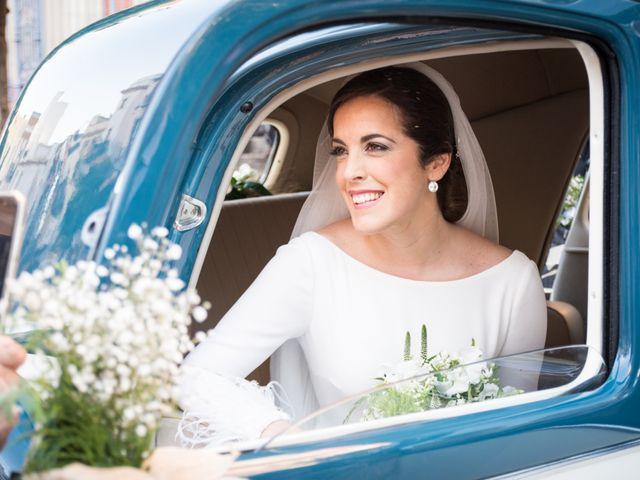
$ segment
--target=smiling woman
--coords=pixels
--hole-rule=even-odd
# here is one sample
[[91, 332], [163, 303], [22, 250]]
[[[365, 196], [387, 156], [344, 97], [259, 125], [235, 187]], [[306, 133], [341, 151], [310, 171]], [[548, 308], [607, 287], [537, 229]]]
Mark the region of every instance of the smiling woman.
[[[472, 178], [470, 184], [476, 205], [468, 209], [468, 193], [454, 129], [454, 119], [446, 97], [428, 77], [411, 68], [385, 68], [364, 73], [352, 80], [337, 93], [329, 111], [328, 128], [333, 144], [331, 154], [336, 160], [336, 182], [349, 211], [351, 220], [323, 228], [320, 232], [353, 256], [383, 271], [419, 280], [451, 280], [473, 275], [507, 258], [509, 251], [479, 237], [486, 236], [497, 241], [497, 223], [492, 189], [482, 190], [477, 187], [479, 178]], [[469, 124], [460, 112], [458, 130], [462, 149], [466, 149], [464, 164], [470, 174], [474, 164], [487, 171], [481, 149], [469, 147], [471, 143], [477, 144], [473, 135], [467, 135], [460, 124]], [[461, 223], [479, 235], [472, 235], [466, 230], [450, 227], [462, 218], [468, 210], [470, 214]], [[482, 228], [474, 227], [473, 211], [486, 219]], [[411, 249], [398, 252], [398, 245], [411, 245]], [[367, 235], [354, 235], [354, 230]]]
[[[291, 241], [281, 249], [209, 336], [186, 360], [187, 371], [197, 372], [186, 381], [184, 401], [190, 426], [194, 419], [207, 424], [207, 432], [198, 431], [194, 437], [203, 443], [203, 432], [212, 443], [231, 438], [229, 418], [238, 418], [237, 437], [264, 432], [269, 424], [283, 419], [283, 412], [250, 406], [218, 381], [218, 376], [244, 377], [278, 348], [272, 360], [272, 378], [280, 383], [297, 417], [374, 386], [381, 366], [398, 359], [399, 347], [407, 331], [417, 331], [425, 322], [430, 334], [422, 349], [447, 355], [474, 344], [490, 357], [543, 348], [546, 328], [545, 300], [535, 264], [520, 252], [513, 252], [492, 242], [497, 236], [495, 205], [483, 154], [450, 85], [438, 73], [420, 64], [412, 68], [389, 68], [365, 73], [348, 82], [335, 96], [326, 125], [333, 144], [329, 156], [323, 150], [325, 132], [320, 135], [317, 163], [326, 165], [300, 216]], [[446, 177], [453, 153], [459, 151], [465, 172], [481, 172], [467, 182], [468, 201], [457, 225], [442, 216], [435, 186]], [[536, 375], [514, 380], [519, 388], [536, 390]], [[348, 412], [336, 410], [329, 423], [341, 423]], [[234, 379], [231, 390], [250, 391], [250, 386]], [[201, 386], [208, 381], [216, 386], [209, 391]], [[232, 403], [220, 401], [222, 397], [234, 398]], [[260, 319], [250, 313], [260, 308]]]
[[[371, 127], [375, 131], [383, 131], [396, 126], [394, 137], [411, 138], [416, 143], [409, 146], [419, 148], [414, 152], [396, 152], [400, 155], [416, 158], [423, 168], [437, 159], [442, 163], [433, 167], [440, 167], [440, 171], [432, 173], [427, 179], [440, 182], [429, 186], [440, 190], [437, 196], [442, 213], [446, 220], [454, 222], [461, 218], [467, 208], [467, 192], [459, 158], [455, 150], [456, 146], [452, 113], [446, 99], [434, 83], [411, 69], [388, 68], [363, 74], [339, 91], [330, 109], [328, 123], [334, 143], [343, 143], [334, 133], [334, 119], [337, 110], [350, 100], [357, 102], [377, 103], [378, 110], [366, 118], [374, 123]], [[381, 152], [390, 149], [384, 142], [367, 146], [373, 151]], [[394, 79], [402, 82], [403, 88], [391, 88]], [[392, 138], [382, 136], [388, 142], [398, 145]], [[368, 140], [376, 134], [362, 137], [362, 141]], [[360, 126], [365, 127], [363, 120], [358, 118]], [[358, 110], [358, 106], [351, 105], [350, 110]], [[351, 123], [353, 118], [346, 118], [345, 123]], [[342, 116], [348, 114], [343, 107]], [[405, 168], [406, 174], [411, 174], [410, 170]], [[427, 172], [421, 171], [419, 177]]]

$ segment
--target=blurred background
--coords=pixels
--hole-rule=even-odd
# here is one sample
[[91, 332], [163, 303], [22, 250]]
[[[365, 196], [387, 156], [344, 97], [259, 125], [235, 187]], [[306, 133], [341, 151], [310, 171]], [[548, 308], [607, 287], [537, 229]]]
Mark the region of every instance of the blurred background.
[[9, 112], [32, 73], [46, 56], [58, 45], [67, 38], [84, 27], [104, 17], [149, 1], [150, 0], [0, 0], [0, 124], [3, 125]]

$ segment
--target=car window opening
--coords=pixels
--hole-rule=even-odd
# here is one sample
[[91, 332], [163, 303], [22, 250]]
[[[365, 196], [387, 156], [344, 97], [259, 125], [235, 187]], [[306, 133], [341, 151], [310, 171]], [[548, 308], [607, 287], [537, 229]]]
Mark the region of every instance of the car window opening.
[[[581, 377], [587, 357], [600, 356], [595, 349], [572, 347], [586, 343], [587, 308], [586, 260], [572, 268], [572, 253], [581, 253], [583, 261], [588, 251], [589, 223], [578, 218], [587, 218], [588, 198], [588, 183], [589, 153], [584, 146], [589, 134], [589, 81], [580, 52], [571, 48], [536, 49], [438, 58], [425, 62], [445, 75], [454, 86], [485, 153], [494, 185], [500, 225], [500, 244], [523, 252], [544, 270], [549, 258], [556, 259], [552, 270], [558, 274], [548, 304], [546, 351], [521, 356], [528, 359], [517, 368], [518, 356], [493, 362], [505, 370], [524, 371], [536, 364], [544, 366], [537, 385], [541, 391], [576, 382], [588, 389], [603, 374], [604, 366], [595, 367], [587, 379]], [[231, 199], [224, 202], [197, 283], [199, 293], [212, 304], [208, 321], [198, 328], [211, 329], [247, 288], [280, 246], [287, 243], [298, 214], [311, 186], [315, 143], [332, 96], [342, 81], [337, 79], [299, 93], [271, 112], [270, 116], [286, 125], [288, 145], [281, 151], [279, 129], [260, 126], [253, 136], [261, 142], [260, 148], [248, 147], [238, 161], [257, 161], [255, 178], [262, 184], [268, 183], [271, 195], [258, 195], [240, 200]], [[247, 377], [263, 385], [269, 382], [269, 359]], [[556, 370], [548, 375], [544, 368], [563, 363], [573, 365], [574, 370], [560, 379]], [[281, 158], [276, 177], [268, 173], [277, 151]], [[558, 244], [557, 237], [567, 242], [563, 255], [553, 255]], [[580, 224], [582, 237], [571, 245], [572, 233]], [[513, 404], [515, 398], [495, 400], [497, 406]], [[573, 221], [568, 220], [568, 210], [576, 212]], [[254, 160], [252, 154], [260, 150], [260, 160]], [[336, 407], [342, 416], [345, 404]], [[591, 327], [601, 320], [589, 319]], [[543, 279], [549, 276], [548, 269], [543, 272]], [[433, 414], [436, 419], [448, 414]]]

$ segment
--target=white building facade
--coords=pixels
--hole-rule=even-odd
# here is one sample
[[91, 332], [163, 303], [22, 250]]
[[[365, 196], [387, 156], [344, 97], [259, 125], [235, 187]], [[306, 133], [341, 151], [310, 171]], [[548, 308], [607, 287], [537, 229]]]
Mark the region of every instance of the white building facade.
[[6, 34], [8, 52], [7, 63], [10, 105], [14, 104], [19, 94], [32, 74], [43, 59], [57, 46], [66, 39], [86, 26], [104, 17], [125, 9], [147, 2], [149, 0], [8, 0], [9, 13], [7, 17]]

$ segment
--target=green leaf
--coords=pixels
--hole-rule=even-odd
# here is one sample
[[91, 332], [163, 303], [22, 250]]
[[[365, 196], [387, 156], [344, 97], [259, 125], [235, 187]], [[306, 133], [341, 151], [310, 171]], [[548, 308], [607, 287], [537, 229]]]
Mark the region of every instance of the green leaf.
[[267, 196], [272, 195], [270, 191], [262, 184], [258, 182], [246, 181], [248, 182], [244, 182], [244, 189], [251, 191], [256, 194], [252, 196]]
[[405, 335], [404, 356], [403, 355], [404, 361], [408, 361], [412, 359], [411, 352], [411, 336], [409, 331], [407, 331]]
[[427, 339], [427, 329], [426, 324], [422, 324], [421, 335], [421, 357], [424, 365], [425, 364], [426, 364], [428, 360]]

